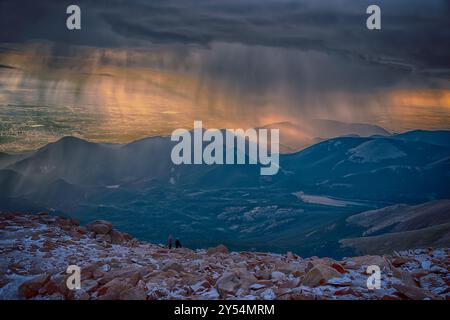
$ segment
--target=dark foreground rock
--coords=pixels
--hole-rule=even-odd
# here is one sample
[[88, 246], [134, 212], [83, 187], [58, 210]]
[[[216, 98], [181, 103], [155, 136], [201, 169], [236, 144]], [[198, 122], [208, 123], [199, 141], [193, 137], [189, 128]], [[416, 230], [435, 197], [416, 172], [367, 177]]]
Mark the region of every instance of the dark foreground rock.
[[[175, 249], [169, 250], [161, 246], [137, 241], [128, 235], [115, 230], [109, 222], [100, 220], [83, 227], [76, 221], [47, 215], [10, 214], [2, 213], [0, 219], [0, 299], [123, 299], [127, 300], [176, 299], [391, 299], [450, 299], [450, 252], [449, 248], [435, 249], [419, 249], [399, 252], [394, 255], [351, 257], [338, 261], [328, 258], [315, 257], [303, 259], [289, 252], [285, 255], [280, 254], [249, 252], [230, 252], [223, 246], [203, 250]], [[70, 264], [81, 267], [81, 290], [68, 290], [66, 269]], [[369, 276], [366, 272], [369, 265], [378, 265], [381, 271], [381, 288], [372, 290], [366, 287]]]

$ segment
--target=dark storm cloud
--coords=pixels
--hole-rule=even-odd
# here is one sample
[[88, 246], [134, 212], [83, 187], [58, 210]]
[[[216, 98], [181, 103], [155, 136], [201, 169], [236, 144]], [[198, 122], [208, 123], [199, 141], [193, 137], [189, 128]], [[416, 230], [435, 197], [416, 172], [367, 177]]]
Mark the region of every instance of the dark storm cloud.
[[120, 46], [147, 46], [155, 43], [174, 44], [195, 44], [208, 45], [215, 41], [287, 48], [311, 49], [346, 55], [372, 63], [391, 64], [395, 68], [410, 65], [420, 68], [450, 68], [450, 53], [449, 2], [445, 0], [423, 1], [416, 0], [376, 1], [382, 9], [382, 31], [368, 31], [365, 27], [366, 7], [374, 1], [328, 0], [324, 1], [302, 0], [170, 0], [90, 1], [86, 0], [74, 1], [82, 8], [82, 31], [70, 32], [65, 27], [65, 8], [73, 2], [44, 0], [38, 1], [5, 0], [1, 4], [1, 42], [20, 42], [33, 39], [48, 40], [64, 43], [111, 47]]
[[[90, 49], [80, 49], [80, 44], [96, 48], [117, 48], [126, 50], [126, 55], [102, 55], [97, 63], [131, 68], [146, 67], [179, 73], [185, 72], [196, 81], [199, 100], [206, 97], [208, 109], [220, 104], [225, 91], [228, 98], [227, 108], [249, 116], [255, 116], [255, 105], [261, 112], [264, 107], [277, 106], [280, 113], [313, 117], [334, 117], [340, 114], [361, 116], [357, 119], [366, 119], [380, 107], [373, 98], [370, 107], [366, 102], [366, 98], [386, 89], [447, 88], [450, 71], [450, 53], [449, 0], [381, 0], [376, 2], [382, 9], [382, 30], [371, 31], [366, 28], [366, 9], [372, 0], [186, 0], [151, 0], [105, 1], [81, 0], [73, 2], [44, 0], [36, 1], [6, 0], [1, 3], [2, 24], [0, 42], [50, 41], [51, 59], [44, 60], [47, 68], [66, 68], [83, 74], [89, 72]], [[82, 30], [70, 31], [65, 27], [66, 7], [74, 2], [82, 8]]]
[[[443, 99], [450, 88], [450, 1], [440, 0], [128, 0], [52, 0], [0, 0], [0, 83], [0, 92], [7, 105], [36, 104], [47, 106], [73, 106], [79, 108], [74, 116], [98, 114], [99, 110], [111, 115], [108, 119], [115, 119], [115, 106], [139, 116], [138, 124], [129, 122], [133, 128], [119, 131], [128, 137], [140, 130], [139, 121], [145, 120], [145, 128], [168, 122], [182, 124], [190, 115], [225, 123], [260, 125], [287, 120], [302, 123], [315, 118], [374, 123], [395, 131], [413, 128], [448, 128], [447, 100]], [[371, 31], [366, 29], [367, 5], [377, 3], [382, 9], [382, 30]], [[81, 8], [82, 30], [70, 31], [66, 28], [66, 7], [77, 3]], [[415, 103], [426, 107], [417, 111], [402, 108], [416, 97]], [[84, 120], [79, 132], [91, 132]], [[168, 111], [154, 118], [152, 109]]]

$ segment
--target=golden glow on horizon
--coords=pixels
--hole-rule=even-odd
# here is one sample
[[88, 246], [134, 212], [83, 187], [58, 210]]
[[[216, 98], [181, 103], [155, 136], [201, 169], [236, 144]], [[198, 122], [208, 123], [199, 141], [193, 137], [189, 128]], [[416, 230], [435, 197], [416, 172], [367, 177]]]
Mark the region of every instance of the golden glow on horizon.
[[[48, 47], [32, 46], [26, 50], [0, 55], [0, 63], [17, 69], [0, 69], [0, 83], [3, 88], [0, 94], [0, 103], [32, 105], [65, 106], [68, 112], [85, 113], [95, 118], [96, 122], [92, 128], [88, 125], [82, 135], [84, 138], [100, 141], [123, 142], [144, 137], [149, 135], [168, 134], [175, 128], [184, 126], [190, 128], [194, 120], [204, 116], [204, 124], [219, 127], [228, 121], [225, 106], [231, 104], [219, 99], [227, 99], [220, 91], [212, 100], [210, 96], [212, 81], [202, 84], [188, 73], [159, 70], [155, 68], [127, 66], [128, 57], [125, 50], [95, 49], [88, 55], [66, 61], [49, 64]], [[18, 93], [25, 93], [19, 97]], [[208, 101], [212, 102], [209, 106]]]
[[[48, 109], [45, 115], [57, 126], [68, 127], [66, 134], [74, 134], [93, 141], [125, 142], [151, 135], [166, 135], [176, 128], [191, 128], [194, 120], [202, 120], [206, 128], [247, 128], [288, 121], [295, 123], [307, 122], [307, 117], [324, 118], [349, 122], [365, 122], [380, 125], [390, 130], [397, 131], [420, 128], [425, 129], [450, 129], [450, 90], [412, 89], [403, 89], [381, 92], [374, 96], [358, 97], [362, 101], [368, 101], [364, 107], [350, 109], [352, 92], [323, 93], [316, 99], [328, 97], [323, 103], [330, 109], [307, 108], [310, 113], [306, 116], [295, 110], [295, 103], [276, 89], [261, 96], [252, 96], [248, 93], [237, 90], [244, 98], [237, 97], [221, 79], [209, 77], [185, 68], [163, 68], [171, 58], [171, 63], [179, 62], [163, 52], [144, 51], [125, 49], [81, 48], [77, 55], [54, 58], [48, 45], [24, 45], [9, 52], [0, 53], [0, 64], [13, 68], [0, 68], [0, 107], [5, 108], [9, 105], [31, 106], [43, 106]], [[284, 135], [307, 144], [315, 133], [300, 131], [286, 127]], [[32, 133], [38, 135], [42, 133], [40, 114], [34, 111], [26, 119]], [[55, 133], [54, 138], [47, 132], [43, 141], [55, 139], [62, 133]], [[191, 61], [194, 65], [199, 58], [193, 52]], [[151, 61], [147, 66], [140, 65], [134, 61]]]
[[450, 90], [420, 89], [418, 90], [402, 90], [394, 91], [387, 95], [387, 101], [391, 107], [389, 114], [392, 118], [391, 122], [395, 121], [399, 126], [407, 130], [419, 128], [426, 129], [450, 129]]
[[450, 108], [450, 90], [419, 89], [420, 90], [402, 90], [396, 91], [391, 94], [392, 104], [395, 106], [408, 107], [426, 107], [428, 106], [442, 108]]

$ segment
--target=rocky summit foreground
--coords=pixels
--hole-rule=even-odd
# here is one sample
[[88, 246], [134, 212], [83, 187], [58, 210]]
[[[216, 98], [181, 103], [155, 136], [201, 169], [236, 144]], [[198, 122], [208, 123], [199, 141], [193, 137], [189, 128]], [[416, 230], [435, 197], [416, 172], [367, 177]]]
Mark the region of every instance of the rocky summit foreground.
[[[249, 252], [229, 252], [226, 247], [220, 246], [206, 250], [174, 249], [170, 250], [158, 245], [140, 242], [128, 235], [113, 229], [109, 222], [100, 220], [81, 227], [77, 221], [44, 214], [35, 215], [2, 213], [0, 219], [0, 299], [147, 299], [295, 299], [450, 299], [450, 248], [434, 249], [416, 249], [383, 256], [363, 256], [346, 258], [341, 261], [314, 257], [303, 259], [291, 253], [280, 254]], [[66, 270], [69, 265], [78, 265], [81, 269], [81, 290], [68, 290], [66, 283], [68, 276]], [[366, 269], [370, 265], [378, 265], [381, 270], [381, 289], [368, 289]]]

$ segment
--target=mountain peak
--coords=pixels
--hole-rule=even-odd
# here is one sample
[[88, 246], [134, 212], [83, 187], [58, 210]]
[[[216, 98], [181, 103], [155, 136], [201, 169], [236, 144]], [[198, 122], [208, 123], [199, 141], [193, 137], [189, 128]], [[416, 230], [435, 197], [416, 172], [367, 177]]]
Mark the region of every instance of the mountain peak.
[[46, 145], [36, 152], [39, 153], [50, 151], [52, 152], [56, 151], [71, 152], [79, 152], [80, 148], [87, 148], [91, 149], [92, 148], [98, 147], [101, 145], [96, 143], [85, 140], [77, 137], [71, 136], [66, 136], [52, 143]]
[[55, 142], [55, 144], [95, 144], [93, 143], [88, 141], [74, 136], [65, 136]]

